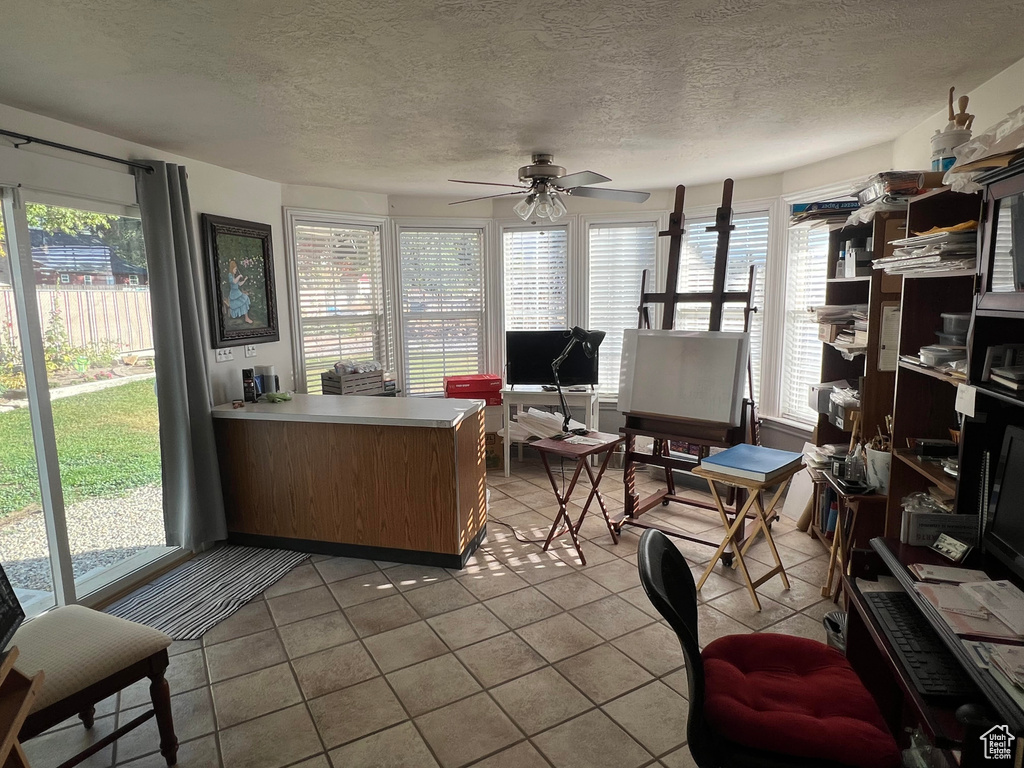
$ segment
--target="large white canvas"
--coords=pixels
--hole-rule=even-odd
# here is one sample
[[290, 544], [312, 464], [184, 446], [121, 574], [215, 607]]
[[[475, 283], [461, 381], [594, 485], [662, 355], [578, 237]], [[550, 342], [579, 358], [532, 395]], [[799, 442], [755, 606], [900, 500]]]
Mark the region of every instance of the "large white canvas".
[[627, 413], [724, 423], [735, 426], [740, 423], [749, 351], [749, 333], [648, 330], [627, 329], [624, 333], [618, 404], [620, 412]]

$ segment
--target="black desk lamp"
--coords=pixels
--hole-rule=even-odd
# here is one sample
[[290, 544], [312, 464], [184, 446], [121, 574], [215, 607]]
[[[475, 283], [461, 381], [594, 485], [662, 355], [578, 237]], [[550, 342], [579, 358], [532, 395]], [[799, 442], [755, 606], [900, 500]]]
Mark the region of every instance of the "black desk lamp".
[[[596, 353], [606, 334], [603, 330], [588, 331], [577, 326], [570, 329], [571, 338], [562, 352], [552, 363], [552, 370], [555, 382], [564, 416], [562, 432], [566, 434], [570, 433], [569, 424], [571, 416], [569, 408], [565, 400], [560, 383], [558, 372], [561, 365], [567, 358], [571, 350], [578, 342], [582, 344], [584, 353], [588, 358], [593, 358]], [[586, 429], [572, 430], [572, 434], [586, 434]]]

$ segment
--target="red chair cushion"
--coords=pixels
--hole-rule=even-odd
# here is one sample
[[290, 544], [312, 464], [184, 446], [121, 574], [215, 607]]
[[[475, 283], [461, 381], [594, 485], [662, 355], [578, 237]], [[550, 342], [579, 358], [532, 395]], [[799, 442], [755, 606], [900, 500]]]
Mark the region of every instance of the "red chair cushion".
[[727, 636], [711, 642], [702, 653], [706, 678], [705, 714], [709, 724], [725, 737], [743, 745], [788, 756], [837, 761], [861, 768], [894, 768], [900, 765], [900, 752], [874, 700], [842, 653], [821, 643], [797, 637], [769, 633]]

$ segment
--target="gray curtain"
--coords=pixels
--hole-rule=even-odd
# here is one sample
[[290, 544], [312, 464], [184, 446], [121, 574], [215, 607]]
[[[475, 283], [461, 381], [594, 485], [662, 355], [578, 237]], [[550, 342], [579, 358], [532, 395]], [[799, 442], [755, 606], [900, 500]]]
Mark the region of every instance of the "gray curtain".
[[149, 269], [153, 320], [163, 482], [163, 498], [167, 543], [196, 551], [213, 541], [227, 538], [222, 492], [212, 422], [204, 312], [201, 305], [201, 270], [195, 242], [185, 167], [148, 160], [154, 171], [136, 170], [136, 183]]

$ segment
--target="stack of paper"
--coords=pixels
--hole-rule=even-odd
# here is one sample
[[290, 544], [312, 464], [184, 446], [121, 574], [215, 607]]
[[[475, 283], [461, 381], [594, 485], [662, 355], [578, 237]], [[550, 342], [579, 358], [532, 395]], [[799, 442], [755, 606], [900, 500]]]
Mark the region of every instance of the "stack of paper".
[[990, 656], [991, 663], [996, 667], [1012, 682], [1020, 688], [1024, 688], [1024, 647], [999, 644], [993, 644]]
[[[557, 412], [551, 413], [534, 408], [530, 408], [526, 413], [520, 413], [515, 416], [515, 421], [532, 436], [540, 438], [548, 438], [562, 433], [563, 414]], [[570, 430], [584, 428], [584, 424], [571, 419], [569, 425]]]
[[938, 609], [940, 614], [954, 632], [960, 635], [977, 637], [994, 640], [1015, 640], [1024, 639], [1024, 593], [1006, 581], [979, 580], [965, 583], [919, 583], [915, 585], [918, 592]]
[[839, 324], [849, 322], [855, 320], [858, 314], [866, 317], [868, 306], [865, 304], [852, 304], [850, 305], [824, 305], [811, 308], [815, 315], [815, 322], [822, 324]]
[[986, 574], [981, 571], [950, 566], [939, 566], [916, 563], [908, 566], [908, 570], [920, 581], [956, 584], [981, 581], [987, 578]]
[[873, 261], [873, 269], [884, 269], [887, 274], [910, 274], [955, 273], [975, 268], [977, 249], [977, 222], [970, 222], [974, 228], [954, 231], [942, 231], [891, 241], [895, 248], [892, 255]]

